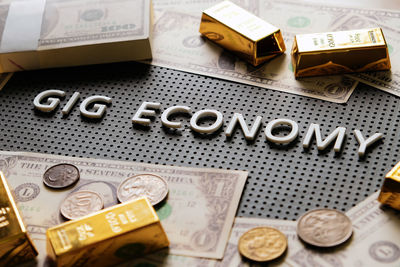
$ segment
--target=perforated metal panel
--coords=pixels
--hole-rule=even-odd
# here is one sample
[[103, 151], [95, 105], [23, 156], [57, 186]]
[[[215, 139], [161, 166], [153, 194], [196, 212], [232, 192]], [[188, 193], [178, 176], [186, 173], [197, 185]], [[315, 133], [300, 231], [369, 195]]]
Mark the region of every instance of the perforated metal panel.
[[[337, 104], [255, 87], [138, 63], [122, 63], [109, 65], [25, 72], [17, 73], [0, 93], [0, 150], [27, 151], [81, 157], [101, 158], [171, 165], [248, 170], [249, 175], [237, 215], [241, 216], [295, 219], [308, 209], [319, 207], [337, 208], [344, 212], [379, 188], [385, 175], [397, 161], [400, 145], [398, 132], [400, 117], [398, 98], [364, 85], [358, 87], [347, 104]], [[210, 136], [205, 136], [192, 132], [189, 127], [189, 117], [182, 115], [173, 119], [183, 121], [185, 128], [179, 131], [162, 128], [159, 112], [149, 128], [132, 126], [131, 118], [143, 101], [161, 102], [163, 110], [174, 105], [186, 105], [197, 111], [205, 108], [218, 110], [224, 114], [224, 129], [235, 111], [242, 113], [250, 126], [257, 114], [263, 117], [262, 127], [255, 142], [247, 142], [238, 128], [232, 138], [226, 138], [222, 130]], [[67, 97], [60, 104], [64, 105], [75, 90], [81, 92], [81, 99], [69, 116], [63, 117], [59, 108], [51, 115], [40, 114], [34, 110], [32, 102], [37, 93], [49, 89], [60, 89], [67, 92]], [[346, 139], [341, 153], [337, 154], [330, 148], [323, 152], [318, 152], [314, 142], [309, 150], [303, 150], [301, 143], [311, 122], [320, 124], [323, 137], [339, 126], [347, 127]], [[287, 146], [278, 146], [266, 141], [264, 130], [267, 123], [275, 118], [288, 118], [297, 122], [300, 128], [299, 137], [294, 143]], [[81, 118], [79, 112], [79, 103], [88, 96], [97, 94], [105, 95], [114, 99], [102, 121], [94, 121]], [[360, 160], [357, 155], [358, 144], [352, 131], [359, 128], [366, 137], [376, 132], [385, 133], [384, 139], [369, 149], [365, 158]], [[212, 123], [211, 119], [202, 123]]]

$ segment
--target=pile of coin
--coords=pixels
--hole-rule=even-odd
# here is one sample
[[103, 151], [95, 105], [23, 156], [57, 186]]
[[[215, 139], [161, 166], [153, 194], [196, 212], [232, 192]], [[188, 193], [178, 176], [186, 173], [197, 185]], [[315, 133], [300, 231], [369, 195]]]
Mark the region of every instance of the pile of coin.
[[[121, 203], [141, 197], [147, 197], [150, 203], [154, 206], [163, 201], [167, 196], [169, 191], [168, 184], [165, 179], [157, 175], [145, 173], [147, 174], [138, 174], [127, 178], [119, 184], [117, 191], [117, 195], [118, 199]], [[68, 195], [61, 204], [60, 211], [63, 217], [70, 220], [77, 219], [101, 210], [104, 208], [104, 201], [102, 195], [96, 192], [89, 190], [79, 190]], [[51, 167], [43, 174], [43, 183], [48, 187], [57, 190], [68, 188], [77, 183], [80, 178], [80, 173], [77, 167], [71, 164], [63, 163]]]
[[[317, 247], [332, 247], [337, 246], [347, 241], [352, 236], [352, 224], [350, 220], [344, 213], [331, 209], [316, 209], [307, 212], [298, 219], [297, 224], [297, 234], [301, 240], [310, 245]], [[277, 229], [269, 227], [256, 227], [244, 233], [239, 240], [238, 249], [241, 255], [248, 259], [257, 262], [266, 262], [274, 260], [280, 257], [286, 251], [288, 244], [286, 236]]]

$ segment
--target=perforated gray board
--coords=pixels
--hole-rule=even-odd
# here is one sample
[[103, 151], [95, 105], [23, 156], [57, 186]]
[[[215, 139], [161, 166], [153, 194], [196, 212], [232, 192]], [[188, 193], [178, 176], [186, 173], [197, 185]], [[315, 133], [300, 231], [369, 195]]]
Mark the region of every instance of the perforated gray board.
[[[237, 215], [251, 217], [262, 217], [293, 220], [309, 209], [320, 207], [336, 208], [345, 211], [381, 187], [384, 176], [398, 160], [400, 143], [398, 133], [400, 118], [398, 98], [364, 85], [359, 85], [347, 104], [335, 104], [323, 101], [163, 68], [134, 63], [108, 65], [26, 72], [17, 73], [0, 93], [0, 150], [27, 151], [81, 157], [101, 158], [171, 165], [247, 170], [249, 175]], [[131, 118], [143, 101], [161, 102], [163, 110], [174, 105], [187, 105], [195, 111], [207, 108], [213, 108], [223, 113], [225, 128], [234, 112], [241, 112], [250, 125], [257, 114], [264, 117], [262, 127], [255, 142], [246, 142], [239, 128], [229, 140], [222, 131], [207, 137], [191, 132], [187, 116], [179, 116], [174, 119], [184, 121], [185, 129], [181, 131], [171, 131], [161, 127], [160, 112], [148, 129], [131, 125]], [[61, 89], [68, 93], [63, 105], [75, 90], [81, 93], [81, 101], [88, 96], [98, 94], [109, 96], [114, 100], [101, 121], [86, 120], [80, 117], [78, 103], [68, 117], [63, 118], [59, 108], [55, 113], [48, 115], [39, 114], [34, 110], [32, 102], [37, 93], [49, 89]], [[302, 148], [301, 142], [311, 122], [320, 124], [323, 137], [339, 126], [348, 128], [342, 153], [336, 155], [331, 147], [324, 152], [318, 152], [314, 142], [308, 152]], [[264, 129], [267, 123], [275, 118], [288, 118], [297, 122], [300, 128], [299, 137], [293, 144], [283, 147], [268, 143], [264, 135]], [[359, 160], [357, 154], [358, 144], [352, 133], [353, 129], [360, 129], [366, 137], [380, 131], [385, 134], [384, 139], [367, 151], [365, 159]]]

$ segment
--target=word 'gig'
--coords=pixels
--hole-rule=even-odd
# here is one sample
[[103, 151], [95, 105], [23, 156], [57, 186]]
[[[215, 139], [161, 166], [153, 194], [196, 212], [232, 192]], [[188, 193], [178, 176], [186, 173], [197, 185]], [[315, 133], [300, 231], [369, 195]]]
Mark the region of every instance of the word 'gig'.
[[[173, 114], [178, 113], [186, 113], [191, 115], [190, 124], [191, 129], [196, 132], [206, 134], [210, 134], [215, 132], [220, 129], [223, 123], [223, 117], [222, 113], [216, 110], [207, 109], [198, 111], [193, 114], [190, 107], [184, 106], [173, 106], [166, 109], [161, 116], [162, 125], [168, 128], [178, 129], [182, 127], [182, 122], [169, 121], [169, 117]], [[298, 125], [295, 121], [288, 119], [276, 119], [269, 122], [265, 128], [264, 132], [267, 140], [274, 143], [281, 144], [287, 144], [292, 142], [298, 137], [299, 129]], [[340, 152], [346, 132], [346, 127], [338, 127], [323, 140], [321, 135], [320, 126], [312, 122], [302, 142], [303, 148], [309, 148], [313, 138], [315, 136], [317, 146], [318, 150], [324, 150], [335, 140], [333, 148], [335, 152]], [[262, 117], [258, 115], [250, 129], [247, 125], [242, 114], [235, 112], [225, 131], [225, 136], [231, 137], [238, 124], [247, 140], [254, 140], [261, 126]], [[143, 102], [133, 117], [131, 122], [147, 126], [151, 124], [150, 119], [144, 117], [156, 116], [154, 109], [160, 109], [162, 104], [151, 102]], [[360, 130], [355, 129], [353, 132], [358, 143], [359, 143], [358, 154], [360, 157], [364, 156], [367, 148], [368, 147], [383, 137], [383, 133], [376, 133], [366, 139]], [[272, 133], [275, 128], [282, 125], [290, 126], [291, 130], [286, 136], [277, 136]], [[215, 121], [212, 125], [206, 126], [201, 126], [197, 123], [203, 117], [215, 117]]]

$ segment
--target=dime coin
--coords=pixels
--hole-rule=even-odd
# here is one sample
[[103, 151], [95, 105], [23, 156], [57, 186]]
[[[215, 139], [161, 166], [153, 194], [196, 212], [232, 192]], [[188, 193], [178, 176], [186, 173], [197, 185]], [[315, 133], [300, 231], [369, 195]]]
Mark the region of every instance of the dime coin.
[[141, 197], [147, 197], [151, 204], [155, 205], [159, 203], [167, 196], [168, 192], [168, 185], [166, 181], [161, 177], [157, 175], [151, 174], [139, 174], [128, 178], [121, 182], [117, 190], [117, 197], [120, 202], [126, 202], [126, 201]]
[[297, 234], [303, 241], [309, 244], [320, 247], [329, 247], [336, 246], [344, 242], [350, 238], [352, 234], [352, 224], [349, 218], [344, 213], [331, 209], [316, 209], [307, 212], [299, 218], [297, 225]]
[[63, 216], [68, 219], [77, 219], [84, 216], [100, 210], [103, 208], [104, 204], [101, 195], [95, 192], [87, 190], [81, 190], [83, 191], [78, 191], [71, 194], [67, 196], [64, 200], [61, 205], [60, 211]]
[[261, 262], [270, 261], [275, 259], [282, 255], [286, 251], [287, 247], [287, 238], [283, 233], [276, 229], [269, 227], [256, 227], [248, 231], [241, 236], [238, 247], [240, 254], [249, 259], [254, 261]]
[[79, 180], [80, 176], [78, 168], [73, 165], [69, 164], [59, 164], [51, 167], [47, 170], [46, 171], [43, 176], [43, 183], [49, 187], [56, 189], [61, 189], [69, 186], [75, 183]]

